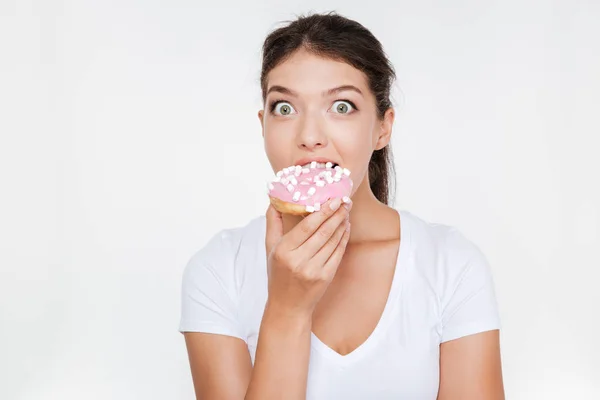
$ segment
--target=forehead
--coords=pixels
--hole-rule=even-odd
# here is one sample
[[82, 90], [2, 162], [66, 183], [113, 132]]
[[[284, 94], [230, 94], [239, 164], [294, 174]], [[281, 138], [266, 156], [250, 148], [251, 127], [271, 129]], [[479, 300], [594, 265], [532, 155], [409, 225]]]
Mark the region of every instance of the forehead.
[[300, 50], [278, 65], [269, 72], [267, 79], [267, 89], [271, 86], [278, 85], [284, 86], [303, 94], [320, 93], [324, 90], [334, 87], [344, 85], [353, 85], [358, 87], [365, 94], [369, 93], [367, 80], [365, 74], [361, 71], [345, 62], [321, 57], [313, 54], [305, 50]]

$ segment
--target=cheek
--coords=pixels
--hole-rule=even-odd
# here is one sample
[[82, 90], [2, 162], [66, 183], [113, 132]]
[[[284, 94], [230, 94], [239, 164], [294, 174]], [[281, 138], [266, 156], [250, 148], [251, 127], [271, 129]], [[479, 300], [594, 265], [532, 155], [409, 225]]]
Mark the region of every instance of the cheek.
[[277, 171], [289, 165], [283, 165], [290, 159], [289, 150], [289, 143], [283, 135], [277, 135], [266, 130], [264, 137], [264, 146], [266, 155], [273, 170]]

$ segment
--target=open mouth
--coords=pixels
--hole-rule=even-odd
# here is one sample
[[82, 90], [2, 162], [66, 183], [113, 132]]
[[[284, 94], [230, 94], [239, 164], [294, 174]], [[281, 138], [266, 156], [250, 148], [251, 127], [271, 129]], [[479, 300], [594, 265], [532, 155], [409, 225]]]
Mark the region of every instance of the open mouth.
[[302, 168], [334, 168], [338, 166], [339, 166], [339, 164], [331, 162], [324, 163], [322, 162], [317, 162], [313, 161], [302, 165]]

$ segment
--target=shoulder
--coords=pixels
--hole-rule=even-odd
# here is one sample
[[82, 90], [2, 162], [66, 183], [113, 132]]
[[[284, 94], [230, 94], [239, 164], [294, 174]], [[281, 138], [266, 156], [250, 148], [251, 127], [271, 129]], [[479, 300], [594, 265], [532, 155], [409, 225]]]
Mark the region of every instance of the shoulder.
[[429, 221], [408, 211], [402, 210], [401, 214], [404, 219], [405, 225], [409, 228], [412, 241], [417, 248], [453, 253], [458, 255], [479, 251], [478, 246], [460, 230], [453, 226]]
[[427, 220], [407, 211], [402, 211], [402, 215], [405, 219], [405, 224], [409, 229], [410, 240], [413, 256], [415, 262], [413, 266], [418, 274], [423, 275], [434, 287], [438, 293], [444, 290], [444, 286], [450, 282], [455, 282], [469, 270], [476, 269], [488, 274], [489, 265], [485, 256], [474, 240], [468, 237], [459, 229], [451, 225], [433, 222]]
[[261, 215], [250, 220], [243, 225], [223, 228], [210, 236], [208, 240], [195, 251], [190, 258], [187, 264], [184, 272], [184, 276], [188, 276], [199, 269], [206, 268], [210, 268], [216, 271], [235, 268], [236, 263], [249, 254], [255, 254], [264, 246], [265, 216]]

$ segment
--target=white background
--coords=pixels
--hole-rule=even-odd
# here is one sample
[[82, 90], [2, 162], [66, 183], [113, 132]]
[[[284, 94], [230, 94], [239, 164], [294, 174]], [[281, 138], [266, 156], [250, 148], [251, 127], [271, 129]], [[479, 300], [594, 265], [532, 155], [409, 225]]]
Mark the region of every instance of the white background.
[[242, 225], [266, 209], [265, 183], [270, 175], [256, 113], [260, 106], [260, 48], [266, 34], [296, 13], [335, 10], [366, 25], [381, 41], [399, 73], [393, 96], [398, 111], [393, 142], [397, 171], [397, 206], [428, 220], [456, 226], [483, 249], [493, 267], [503, 322], [502, 345], [505, 385], [508, 399], [600, 399], [600, 298], [597, 281], [600, 256], [599, 110], [600, 106], [600, 2], [594, 0], [430, 1], [223, 1], [212, 4], [192, 0], [34, 1], [0, 0], [0, 399], [192, 399], [194, 394], [182, 335], [178, 332], [181, 273], [188, 259], [219, 229]]

